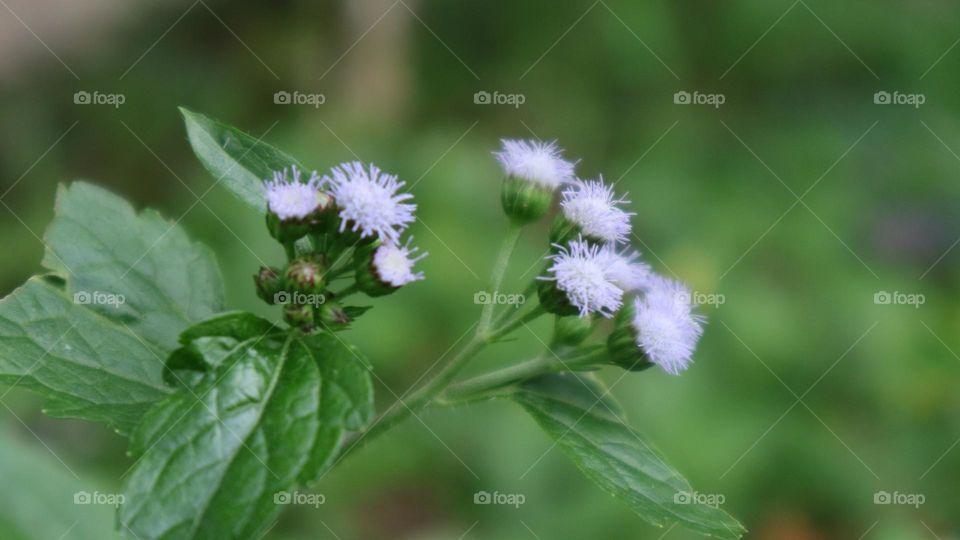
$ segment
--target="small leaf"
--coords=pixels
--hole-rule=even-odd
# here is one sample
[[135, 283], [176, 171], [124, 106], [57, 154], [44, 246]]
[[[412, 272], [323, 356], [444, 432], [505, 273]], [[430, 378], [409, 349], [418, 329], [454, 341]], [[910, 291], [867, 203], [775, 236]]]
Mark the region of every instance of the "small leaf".
[[264, 179], [270, 178], [273, 172], [292, 166], [304, 169], [294, 158], [257, 138], [200, 114], [181, 108], [191, 145], [195, 153], [208, 171], [228, 189], [253, 208], [263, 212], [266, 208], [263, 184]]
[[656, 454], [638, 432], [625, 424], [620, 413], [608, 408], [602, 388], [583, 378], [565, 374], [545, 376], [524, 385], [513, 397], [537, 422], [584, 474], [605, 491], [624, 501], [638, 514], [652, 524], [663, 527], [676, 522], [691, 530], [707, 535], [733, 539], [740, 538], [745, 530], [736, 520], [719, 508], [697, 503], [685, 504], [693, 490], [685, 480]]

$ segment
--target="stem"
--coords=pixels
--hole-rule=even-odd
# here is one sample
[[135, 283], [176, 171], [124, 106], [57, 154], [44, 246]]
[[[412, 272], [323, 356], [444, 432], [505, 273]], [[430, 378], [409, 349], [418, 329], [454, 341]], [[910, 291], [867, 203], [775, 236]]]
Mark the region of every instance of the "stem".
[[288, 261], [292, 261], [296, 256], [295, 241], [288, 241], [283, 243], [283, 245]]
[[338, 300], [341, 300], [359, 291], [359, 286], [357, 283], [353, 283], [341, 291], [334, 293], [333, 297]]
[[[522, 231], [522, 226], [511, 221], [497, 257], [491, 274], [489, 294], [496, 295], [502, 284], [505, 273], [511, 256]], [[492, 302], [484, 305], [478, 325], [477, 330], [477, 336], [486, 336], [490, 329], [494, 310], [495, 304]]]
[[548, 312], [540, 305], [538, 304], [533, 310], [523, 315], [512, 320], [509, 320], [492, 332], [492, 335], [498, 338], [509, 334], [521, 326], [538, 318]]

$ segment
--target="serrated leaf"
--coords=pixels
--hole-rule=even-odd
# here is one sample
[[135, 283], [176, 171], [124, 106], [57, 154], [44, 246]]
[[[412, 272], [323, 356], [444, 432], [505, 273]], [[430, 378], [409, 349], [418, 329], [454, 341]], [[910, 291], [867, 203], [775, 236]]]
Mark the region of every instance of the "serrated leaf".
[[132, 439], [131, 454], [140, 457], [126, 484], [127, 503], [120, 513], [121, 524], [130, 529], [130, 538], [150, 539], [251, 538], [268, 525], [280, 508], [274, 502], [275, 495], [315, 481], [334, 462], [345, 431], [365, 427], [373, 417], [372, 386], [367, 366], [352, 347], [330, 334], [307, 336], [278, 331], [272, 324], [247, 313], [227, 314], [187, 329], [181, 338], [188, 346], [214, 339], [235, 340], [228, 354], [214, 353], [214, 358], [185, 367], [183, 371], [193, 373], [174, 395], [150, 409]]
[[304, 169], [294, 158], [257, 138], [247, 134], [242, 131], [181, 107], [181, 112], [184, 118], [190, 143], [195, 153], [208, 171], [224, 186], [253, 208], [263, 212], [266, 208], [263, 186], [263, 180], [270, 178], [273, 172], [292, 166]]
[[45, 412], [51, 416], [78, 418], [108, 423], [122, 433], [128, 433], [152, 404], [167, 395], [168, 390], [162, 383], [162, 351], [136, 336], [129, 331], [65, 297], [62, 290], [39, 278], [33, 278], [0, 302], [0, 382], [36, 391], [47, 397]]
[[736, 520], [717, 507], [694, 503], [688, 495], [694, 492], [686, 481], [656, 453], [637, 431], [628, 426], [619, 414], [611, 410], [600, 400], [605, 390], [583, 379], [564, 374], [542, 377], [524, 385], [513, 397], [537, 422], [584, 474], [605, 491], [627, 503], [637, 514], [654, 525], [663, 527], [676, 523], [702, 534], [724, 538], [739, 539], [746, 530]]

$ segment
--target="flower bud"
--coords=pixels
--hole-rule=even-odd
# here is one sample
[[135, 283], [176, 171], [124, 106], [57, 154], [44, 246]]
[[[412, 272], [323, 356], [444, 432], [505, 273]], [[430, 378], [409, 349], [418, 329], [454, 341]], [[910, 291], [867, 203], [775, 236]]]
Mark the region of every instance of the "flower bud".
[[423, 272], [413, 272], [413, 265], [428, 254], [413, 255], [419, 249], [410, 247], [410, 240], [403, 246], [399, 246], [388, 241], [382, 242], [378, 240], [372, 244], [365, 245], [355, 251], [356, 276], [357, 284], [360, 290], [371, 297], [382, 296], [394, 292], [404, 285], [423, 278]]
[[346, 328], [352, 321], [352, 319], [344, 308], [339, 302], [333, 301], [329, 301], [320, 306], [318, 310], [319, 323], [322, 328], [333, 331]]
[[571, 316], [561, 317], [557, 316], [555, 320], [553, 338], [553, 343], [558, 345], [575, 346], [583, 342], [592, 332], [594, 328], [594, 321], [592, 317], [585, 317]]
[[325, 289], [327, 268], [322, 256], [307, 255], [295, 259], [289, 263], [286, 272], [286, 282], [293, 290], [305, 294], [321, 294]]
[[553, 189], [533, 182], [513, 177], [509, 177], [504, 180], [501, 190], [501, 203], [506, 214], [514, 222], [521, 225], [525, 225], [537, 221], [547, 213], [553, 201]]
[[557, 287], [557, 282], [553, 280], [541, 280], [538, 289], [538, 295], [541, 306], [548, 312], [560, 316], [571, 316], [579, 314], [579, 310], [571, 304], [566, 294]]
[[276, 268], [261, 266], [258, 273], [254, 277], [257, 295], [263, 300], [271, 305], [275, 303], [275, 295], [283, 290], [284, 285], [280, 275], [280, 270]]
[[284, 319], [290, 326], [298, 328], [305, 332], [309, 332], [313, 330], [314, 326], [314, 312], [313, 307], [305, 304], [288, 304], [284, 306], [283, 315]]
[[641, 371], [653, 366], [638, 344], [638, 333], [633, 324], [633, 320], [636, 314], [636, 309], [633, 302], [627, 302], [617, 315], [614, 328], [607, 340], [607, 347], [613, 364], [630, 371]]
[[299, 220], [283, 220], [276, 214], [272, 212], [267, 212], [266, 217], [266, 222], [269, 233], [275, 239], [280, 242], [287, 242], [294, 241], [306, 235], [309, 231], [309, 227], [306, 222]]

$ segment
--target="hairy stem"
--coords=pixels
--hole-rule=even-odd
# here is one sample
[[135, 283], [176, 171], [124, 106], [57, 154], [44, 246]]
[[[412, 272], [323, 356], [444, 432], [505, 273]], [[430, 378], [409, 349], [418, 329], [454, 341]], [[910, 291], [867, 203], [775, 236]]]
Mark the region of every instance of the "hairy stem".
[[[515, 223], [511, 222], [493, 267], [489, 284], [489, 294], [495, 296], [501, 286], [512, 254], [522, 231], [522, 226]], [[494, 301], [484, 305], [481, 314], [477, 329], [477, 336], [485, 336], [490, 332], [495, 305]]]

